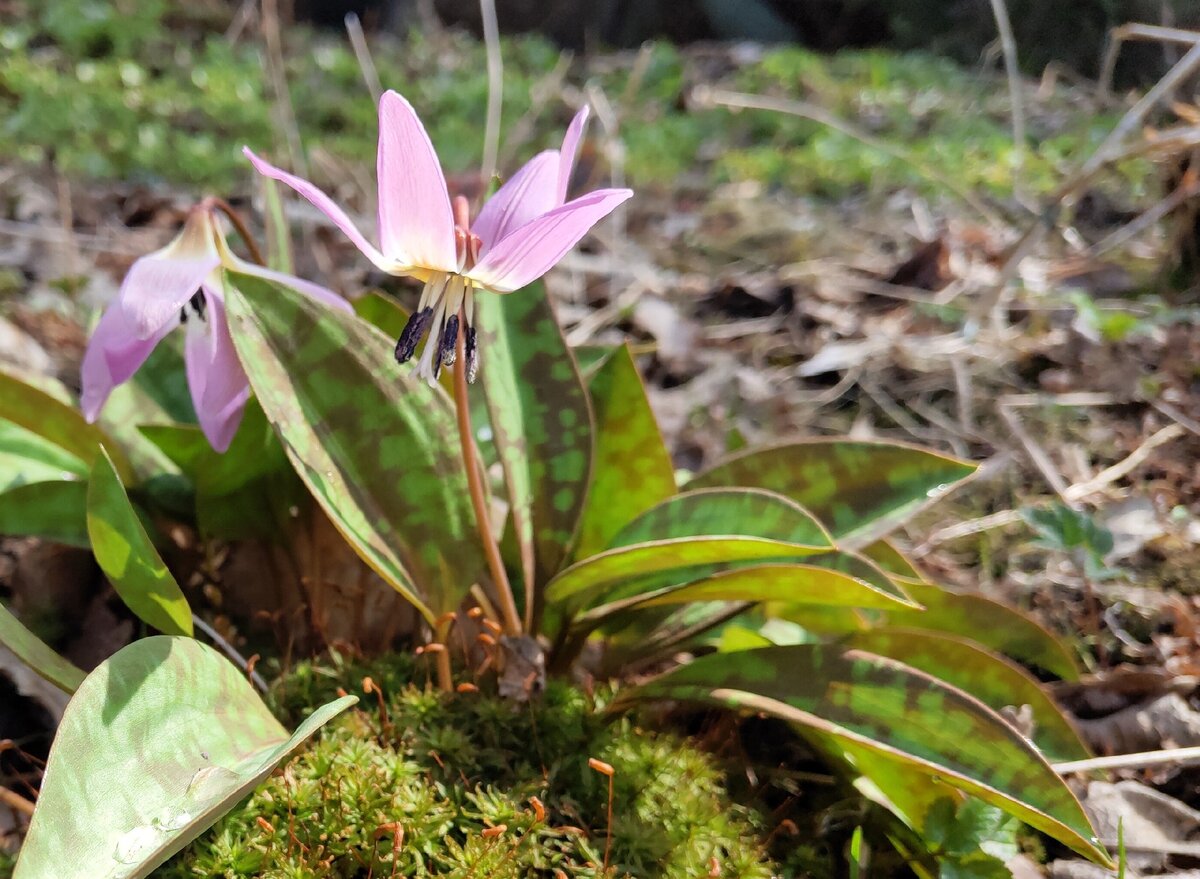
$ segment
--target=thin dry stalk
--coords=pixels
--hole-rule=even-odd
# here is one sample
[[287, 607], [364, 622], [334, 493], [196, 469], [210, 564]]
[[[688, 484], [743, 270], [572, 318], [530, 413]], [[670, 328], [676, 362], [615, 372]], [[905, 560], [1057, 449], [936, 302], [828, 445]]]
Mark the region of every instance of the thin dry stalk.
[[1085, 255], [1095, 258], [1116, 248], [1123, 245], [1154, 225], [1181, 206], [1186, 201], [1200, 194], [1200, 177], [1189, 173], [1188, 178], [1171, 193], [1132, 221], [1117, 229], [1089, 248]]
[[1135, 769], [1167, 764], [1190, 764], [1200, 761], [1200, 746], [1187, 748], [1167, 749], [1129, 754], [1098, 757], [1052, 764], [1055, 771], [1062, 775], [1086, 772], [1123, 769]]
[[1004, 0], [991, 0], [992, 9], [997, 24], [1005, 65], [1009, 88], [1014, 144], [1013, 173], [1013, 184], [1014, 192], [1019, 192], [1022, 188], [1022, 177], [1026, 144], [1026, 129], [1021, 77], [1019, 68], [1016, 43], [1007, 9]]
[[1053, 490], [1064, 502], [1071, 504], [1066, 495], [1068, 487], [1047, 453], [1030, 435], [1013, 410], [1001, 400], [998, 408], [998, 412], [1015, 439], [1020, 443], [1029, 459]]
[[309, 171], [303, 151], [294, 110], [286, 80], [282, 42], [277, 0], [261, 0], [261, 28], [266, 48], [266, 65], [275, 98], [273, 105], [277, 126], [285, 134], [292, 169], [303, 177], [309, 177]]
[[1200, 33], [1175, 28], [1137, 23], [1129, 23], [1113, 28], [1110, 32], [1097, 86], [1097, 98], [1103, 102], [1111, 98], [1111, 87], [1117, 58], [1124, 43], [1133, 40], [1158, 41], [1183, 45], [1194, 45], [1200, 42]]
[[377, 104], [383, 93], [383, 87], [376, 67], [373, 60], [361, 23], [357, 14], [351, 12], [346, 15], [344, 21], [348, 36], [365, 83], [373, 99]]
[[193, 626], [201, 631], [237, 666], [248, 671], [248, 677], [255, 687], [265, 694], [268, 689], [266, 681], [253, 668], [248, 660], [226, 639], [213, 627], [197, 615], [192, 614]]
[[16, 811], [20, 812], [28, 817], [32, 817], [35, 810], [35, 805], [29, 800], [6, 787], [0, 786], [0, 802]]
[[1081, 500], [1126, 476], [1146, 461], [1155, 449], [1184, 435], [1185, 431], [1183, 426], [1173, 423], [1162, 428], [1150, 436], [1136, 449], [1125, 458], [1100, 472], [1085, 482], [1072, 485], [1062, 493], [1065, 499], [1073, 502]]
[[502, 104], [503, 65], [495, 0], [480, 0], [480, 5], [486, 53], [488, 81], [488, 96], [486, 112], [484, 154], [481, 169], [481, 178], [484, 189], [488, 188], [497, 168]]

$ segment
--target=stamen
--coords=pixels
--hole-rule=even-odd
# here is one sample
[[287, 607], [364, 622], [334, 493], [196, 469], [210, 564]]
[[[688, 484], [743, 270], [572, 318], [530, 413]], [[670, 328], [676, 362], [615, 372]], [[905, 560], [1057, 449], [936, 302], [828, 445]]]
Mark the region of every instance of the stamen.
[[205, 310], [206, 312], [206, 300], [202, 291], [196, 291], [189, 300], [189, 304], [195, 313], [202, 321], [206, 319]]
[[467, 379], [470, 384], [475, 381], [478, 369], [478, 353], [475, 327], [466, 327], [465, 346], [465, 353], [467, 373]]
[[453, 365], [456, 359], [457, 351], [457, 340], [459, 328], [459, 318], [457, 314], [452, 314], [447, 320], [440, 341], [440, 356], [442, 365], [449, 367]]
[[433, 308], [426, 306], [410, 316], [396, 344], [395, 351], [395, 357], [398, 363], [404, 363], [412, 358], [421, 339], [425, 335], [433, 316]]
[[186, 306], [180, 306], [180, 323], [185, 326], [188, 320], [186, 309]]

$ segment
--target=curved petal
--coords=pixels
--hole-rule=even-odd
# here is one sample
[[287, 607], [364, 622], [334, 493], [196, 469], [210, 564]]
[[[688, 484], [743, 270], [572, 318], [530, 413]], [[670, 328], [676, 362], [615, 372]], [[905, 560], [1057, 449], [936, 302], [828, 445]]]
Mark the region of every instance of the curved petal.
[[137, 339], [147, 339], [156, 335], [165, 326], [173, 323], [181, 307], [197, 292], [204, 280], [221, 259], [216, 248], [211, 212], [198, 209], [190, 213], [180, 234], [167, 246], [134, 262], [122, 282], [116, 302]]
[[519, 169], [483, 206], [471, 229], [481, 240], [481, 257], [498, 241], [535, 218], [557, 207], [562, 202], [556, 202], [556, 189], [560, 163], [558, 151], [550, 150], [540, 153]]
[[313, 184], [274, 166], [257, 156], [247, 147], [243, 147], [243, 153], [251, 162], [259, 173], [288, 185], [330, 219], [370, 261], [383, 271], [395, 274], [401, 273], [407, 262], [407, 255], [402, 253], [390, 253], [386, 256], [365, 238], [351, 219], [330, 197]]
[[325, 287], [295, 276], [247, 262], [230, 253], [228, 266], [239, 272], [273, 281], [296, 290], [323, 304], [345, 311], [353, 311], [352, 307], [346, 299]]
[[494, 292], [503, 293], [519, 289], [537, 279], [557, 263], [592, 227], [633, 194], [630, 189], [599, 190], [574, 200], [531, 221], [499, 241], [467, 276]]
[[458, 266], [455, 242], [453, 214], [446, 184], [436, 152], [423, 126], [409, 102], [396, 92], [389, 90], [381, 98], [379, 104], [379, 136], [377, 160], [379, 229], [383, 250], [390, 256], [403, 254], [406, 261], [420, 267], [453, 272]]
[[204, 291], [207, 305], [205, 320], [189, 320], [185, 350], [185, 363], [189, 387], [200, 426], [210, 444], [218, 453], [227, 450], [235, 434], [250, 392], [249, 382], [237, 356], [229, 330], [222, 296], [206, 285]]
[[564, 204], [581, 140], [585, 131], [590, 112], [589, 107], [585, 104], [574, 117], [565, 134], [560, 153], [560, 161], [558, 173], [556, 206]]
[[153, 336], [143, 339], [138, 337], [133, 326], [129, 323], [119, 303], [115, 301], [106, 310], [95, 328], [84, 355], [81, 368], [81, 408], [88, 422], [94, 422], [112, 390], [118, 385], [129, 379], [145, 361], [153, 349], [175, 326], [175, 322], [166, 322]]

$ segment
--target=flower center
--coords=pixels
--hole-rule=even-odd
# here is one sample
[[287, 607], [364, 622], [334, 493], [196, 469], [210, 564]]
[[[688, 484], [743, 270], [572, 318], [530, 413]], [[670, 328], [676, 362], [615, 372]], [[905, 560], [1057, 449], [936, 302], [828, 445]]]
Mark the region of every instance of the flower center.
[[417, 373], [432, 383], [436, 381], [442, 366], [452, 366], [457, 358], [457, 346], [460, 327], [464, 333], [464, 350], [468, 381], [473, 382], [477, 374], [478, 358], [476, 331], [473, 324], [474, 306], [474, 285], [462, 273], [473, 267], [479, 256], [480, 238], [469, 231], [469, 206], [465, 197], [457, 196], [453, 201], [455, 245], [459, 268], [457, 272], [435, 272], [426, 282], [417, 308], [409, 319], [396, 344], [395, 355], [397, 362], [404, 363], [412, 358], [420, 341], [429, 332], [429, 338], [417, 366]]
[[206, 301], [202, 292], [197, 290], [191, 297], [188, 303], [180, 308], [180, 324], [186, 324], [188, 320], [187, 308], [190, 306], [194, 313], [202, 322], [206, 320]]

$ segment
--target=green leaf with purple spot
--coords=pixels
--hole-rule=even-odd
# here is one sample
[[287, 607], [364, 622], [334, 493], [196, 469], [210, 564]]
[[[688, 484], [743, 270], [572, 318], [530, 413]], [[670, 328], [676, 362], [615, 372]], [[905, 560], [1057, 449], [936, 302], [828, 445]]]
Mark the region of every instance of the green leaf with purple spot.
[[763, 648], [701, 657], [618, 698], [615, 708], [632, 699], [684, 699], [774, 715], [840, 742], [898, 759], [930, 778], [983, 799], [1103, 864], [1108, 856], [1094, 840], [1095, 832], [1078, 801], [1041, 754], [1015, 729], [979, 700], [912, 667], [865, 652], [827, 644]]
[[843, 644], [895, 659], [970, 693], [996, 711], [1009, 707], [1017, 709], [1027, 705], [1032, 712], [1032, 740], [1049, 759], [1056, 762], [1084, 759], [1092, 756], [1076, 729], [1032, 675], [1014, 663], [962, 637], [913, 629], [888, 628], [864, 631], [851, 636]]
[[557, 573], [568, 558], [586, 496], [593, 459], [593, 424], [588, 398], [572, 354], [566, 344], [543, 285], [539, 283], [504, 296], [480, 295], [476, 302], [480, 357], [480, 373], [511, 506], [512, 522], [528, 593]]
[[972, 463], [903, 444], [849, 440], [820, 440], [796, 442], [737, 454], [694, 478], [685, 489], [741, 485], [768, 489], [788, 496], [812, 512], [844, 547], [851, 548], [866, 546], [882, 537], [978, 469]]
[[158, 636], [135, 641], [102, 663], [82, 682], [68, 705], [53, 742], [32, 821], [17, 863], [13, 879], [141, 879], [213, 824], [328, 721], [358, 700], [351, 695], [317, 708], [290, 737], [253, 690], [242, 671], [207, 646], [189, 638]]
[[287, 288], [250, 276], [230, 274], [229, 312], [235, 344], [260, 404], [282, 441], [289, 460], [329, 518], [369, 566], [415, 605], [428, 621], [457, 608], [472, 583], [479, 579], [483, 566], [450, 402], [439, 389], [429, 387], [393, 361], [394, 341], [353, 315], [326, 307]]
[[628, 345], [614, 351], [587, 382], [595, 417], [595, 457], [591, 484], [582, 517], [575, 558], [584, 558], [604, 549], [621, 528], [645, 510], [676, 494], [674, 469]]

